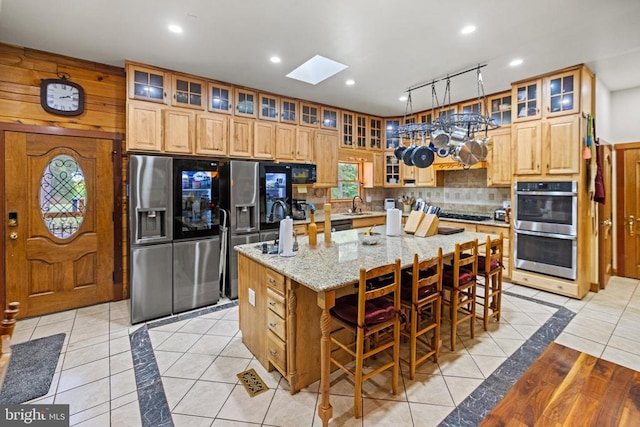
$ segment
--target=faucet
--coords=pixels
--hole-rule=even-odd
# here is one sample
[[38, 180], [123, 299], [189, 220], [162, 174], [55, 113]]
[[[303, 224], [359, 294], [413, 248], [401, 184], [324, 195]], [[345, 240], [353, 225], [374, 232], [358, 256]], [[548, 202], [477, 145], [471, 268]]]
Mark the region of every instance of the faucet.
[[355, 213], [356, 211], [356, 199], [360, 199], [358, 200], [362, 203], [363, 202], [362, 198], [358, 195], [357, 195], [353, 197], [352, 202], [352, 213]]
[[276, 199], [272, 205], [269, 217], [269, 222], [274, 222], [274, 214], [276, 206], [280, 206], [282, 209], [283, 215], [282, 213], [281, 219], [284, 219], [287, 215], [288, 208], [287, 207], [286, 203], [281, 199]]

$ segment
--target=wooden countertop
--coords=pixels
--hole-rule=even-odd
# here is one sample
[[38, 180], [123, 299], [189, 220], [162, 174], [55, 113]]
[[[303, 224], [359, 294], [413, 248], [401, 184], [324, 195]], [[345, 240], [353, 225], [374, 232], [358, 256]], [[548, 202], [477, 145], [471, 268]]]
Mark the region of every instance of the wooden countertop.
[[295, 256], [287, 257], [271, 254], [263, 254], [260, 244], [252, 243], [235, 246], [235, 250], [317, 292], [335, 290], [358, 280], [359, 269], [363, 267], [367, 269], [394, 262], [396, 258], [400, 258], [402, 267], [408, 267], [412, 264], [414, 253], [421, 254], [421, 259], [428, 259], [437, 255], [437, 248], [442, 247], [445, 254], [453, 252], [455, 244], [478, 238], [479, 244], [486, 242], [487, 233], [465, 232], [449, 235], [439, 235], [423, 238], [404, 233], [399, 236], [385, 236], [385, 226], [378, 226], [373, 230], [382, 233], [382, 237], [378, 244], [371, 246], [361, 244], [357, 235], [365, 229], [340, 231], [332, 233], [332, 243], [325, 246], [323, 233], [317, 235], [318, 245], [314, 248], [309, 247], [307, 236], [298, 237], [299, 249]]

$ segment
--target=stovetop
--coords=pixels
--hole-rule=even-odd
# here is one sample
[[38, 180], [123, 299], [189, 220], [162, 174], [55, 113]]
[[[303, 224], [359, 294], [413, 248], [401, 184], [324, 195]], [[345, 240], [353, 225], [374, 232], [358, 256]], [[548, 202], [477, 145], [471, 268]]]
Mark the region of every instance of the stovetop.
[[446, 219], [456, 219], [474, 221], [484, 221], [492, 219], [490, 216], [474, 215], [464, 214], [446, 213], [442, 213], [442, 212], [439, 214], [439, 218]]

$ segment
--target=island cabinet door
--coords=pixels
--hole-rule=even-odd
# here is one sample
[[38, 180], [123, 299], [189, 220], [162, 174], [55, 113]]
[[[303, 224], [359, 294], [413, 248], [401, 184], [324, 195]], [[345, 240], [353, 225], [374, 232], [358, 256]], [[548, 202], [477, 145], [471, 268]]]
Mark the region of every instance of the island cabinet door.
[[239, 327], [242, 332], [242, 341], [261, 364], [266, 367], [269, 363], [267, 349], [267, 331], [266, 327], [267, 319], [267, 282], [264, 267], [242, 254], [238, 254], [238, 290], [239, 312]]

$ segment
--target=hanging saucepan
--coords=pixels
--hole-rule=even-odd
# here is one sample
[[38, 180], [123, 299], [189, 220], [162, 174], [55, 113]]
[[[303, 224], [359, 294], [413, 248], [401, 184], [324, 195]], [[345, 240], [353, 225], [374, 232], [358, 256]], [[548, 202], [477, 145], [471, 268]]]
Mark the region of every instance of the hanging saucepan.
[[407, 148], [402, 145], [400, 145], [394, 150], [394, 154], [395, 156], [398, 160], [402, 160], [402, 155], [404, 151]]
[[417, 147], [413, 143], [403, 151], [402, 155], [402, 159], [404, 163], [408, 166], [414, 166], [413, 162], [412, 161], [412, 154]]
[[443, 130], [439, 129], [431, 132], [430, 139], [432, 145], [437, 149], [443, 148], [447, 148], [449, 144], [450, 135]]
[[485, 160], [488, 154], [488, 147], [487, 142], [488, 142], [490, 138], [484, 137], [486, 138], [479, 139], [478, 142], [480, 146], [481, 150], [481, 156], [480, 161], [481, 161]]
[[418, 146], [412, 151], [411, 156], [411, 160], [414, 165], [419, 168], [426, 168], [432, 165], [434, 161], [434, 155], [433, 151], [426, 146]]
[[449, 146], [446, 146], [448, 147], [435, 149], [435, 151], [438, 156], [439, 157], [444, 158], [448, 156], [450, 154], [451, 150]]
[[459, 162], [465, 166], [472, 166], [482, 160], [486, 157], [486, 152], [483, 158], [483, 151], [481, 145], [477, 140], [467, 139], [466, 141], [456, 147], [455, 154]]
[[464, 128], [459, 126], [456, 126], [451, 129], [450, 138], [452, 143], [456, 145], [462, 143], [466, 139], [468, 134], [468, 130]]

